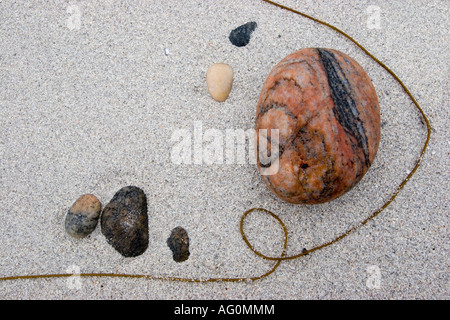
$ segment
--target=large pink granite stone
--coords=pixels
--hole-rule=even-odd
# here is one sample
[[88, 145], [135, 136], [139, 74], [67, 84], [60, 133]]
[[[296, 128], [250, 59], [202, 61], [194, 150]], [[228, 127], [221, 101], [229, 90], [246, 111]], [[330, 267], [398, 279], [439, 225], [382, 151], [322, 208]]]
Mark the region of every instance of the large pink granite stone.
[[[367, 73], [357, 62], [347, 55], [336, 50], [317, 48], [308, 48], [290, 54], [275, 66], [269, 75], [262, 88], [256, 111], [257, 162], [262, 178], [270, 190], [280, 198], [291, 203], [313, 204], [326, 202], [335, 199], [348, 191], [361, 180], [374, 160], [380, 142], [380, 110], [375, 89]], [[278, 155], [270, 154], [264, 148], [260, 148], [261, 142], [267, 145], [267, 150], [271, 150], [271, 144], [278, 143], [279, 149]], [[272, 174], [262, 174], [263, 170], [270, 166], [277, 160], [277, 170]], [[278, 140], [270, 134], [270, 129], [278, 129]], [[267, 135], [258, 134], [260, 129], [267, 129]]]

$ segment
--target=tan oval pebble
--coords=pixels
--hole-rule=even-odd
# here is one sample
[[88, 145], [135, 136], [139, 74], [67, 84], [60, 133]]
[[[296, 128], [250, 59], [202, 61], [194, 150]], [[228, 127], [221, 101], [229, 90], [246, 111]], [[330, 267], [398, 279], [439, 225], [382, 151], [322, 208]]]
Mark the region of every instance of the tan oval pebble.
[[228, 64], [220, 63], [216, 63], [209, 67], [206, 74], [206, 81], [209, 93], [211, 97], [215, 100], [219, 102], [223, 102], [227, 99], [232, 88], [232, 84], [234, 79], [234, 73], [232, 68]]

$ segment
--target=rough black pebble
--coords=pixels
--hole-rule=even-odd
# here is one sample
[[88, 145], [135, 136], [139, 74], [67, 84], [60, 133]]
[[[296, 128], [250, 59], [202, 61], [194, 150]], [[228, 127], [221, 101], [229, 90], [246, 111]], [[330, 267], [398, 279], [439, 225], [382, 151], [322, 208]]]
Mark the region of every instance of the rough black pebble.
[[149, 237], [148, 232], [147, 200], [144, 191], [137, 187], [133, 186], [129, 186], [121, 189], [116, 193], [110, 202], [103, 210], [101, 217], [101, 230], [107, 241], [111, 245], [121, 254], [126, 257], [134, 257], [143, 254], [148, 246]]
[[256, 29], [258, 23], [254, 22], [249, 22], [243, 25], [242, 25], [231, 31], [230, 36], [229, 34], [229, 39], [234, 46], [241, 47], [245, 46], [249, 43], [251, 36], [252, 32]]
[[186, 230], [179, 226], [172, 230], [171, 236], [167, 239], [167, 243], [169, 247], [172, 251], [174, 261], [178, 262], [182, 262], [188, 259], [190, 254], [189, 249], [189, 238]]

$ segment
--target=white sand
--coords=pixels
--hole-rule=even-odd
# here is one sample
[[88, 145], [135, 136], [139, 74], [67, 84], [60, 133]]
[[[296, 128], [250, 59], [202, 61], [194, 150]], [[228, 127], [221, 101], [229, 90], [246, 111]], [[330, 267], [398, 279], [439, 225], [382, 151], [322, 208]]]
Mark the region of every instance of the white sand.
[[[242, 212], [256, 206], [277, 212], [289, 228], [288, 254], [294, 254], [330, 240], [372, 213], [386, 201], [415, 164], [427, 134], [417, 110], [391, 76], [342, 36], [313, 22], [260, 1], [138, 1], [129, 6], [123, 1], [40, 3], [6, 0], [0, 2], [0, 277], [80, 271], [84, 273], [108, 272], [192, 278], [225, 277], [250, 277], [264, 274], [274, 264], [252, 254], [239, 234], [239, 222]], [[448, 298], [449, 119], [449, 4], [441, 0], [377, 1], [377, 7], [369, 7], [373, 1], [282, 1], [287, 4], [345, 30], [401, 77], [428, 115], [433, 129], [431, 141], [420, 168], [395, 200], [382, 214], [338, 243], [299, 259], [283, 262], [274, 274], [260, 281], [239, 283], [186, 283], [156, 280], [84, 277], [78, 289], [69, 278], [0, 281], [0, 299], [415, 299]], [[259, 90], [272, 67], [287, 54], [305, 47], [326, 47], [338, 49], [354, 57], [368, 72], [378, 92], [382, 113], [382, 139], [377, 158], [365, 178], [351, 192], [330, 203], [312, 206], [290, 205], [275, 198], [263, 184], [254, 164], [177, 165], [171, 162], [171, 134], [178, 129], [193, 131], [194, 121], [201, 121], [203, 129], [252, 129]], [[76, 241], [65, 234], [63, 224], [68, 207], [83, 193], [94, 193], [105, 206], [117, 190], [126, 185], [137, 185], [146, 191], [149, 204], [150, 247], [138, 258], [124, 258], [108, 245], [99, 227], [86, 239]], [[283, 232], [272, 218], [253, 215], [246, 222], [248, 236], [263, 253], [279, 255]], [[209, 97], [205, 82], [205, 71], [213, 62], [226, 62], [234, 68], [235, 80], [229, 100], [220, 104]], [[175, 263], [165, 242], [173, 228], [179, 225], [187, 229], [191, 242], [191, 256], [185, 263]], [[259, 24], [247, 46], [238, 49], [228, 41], [229, 31], [251, 20]]]

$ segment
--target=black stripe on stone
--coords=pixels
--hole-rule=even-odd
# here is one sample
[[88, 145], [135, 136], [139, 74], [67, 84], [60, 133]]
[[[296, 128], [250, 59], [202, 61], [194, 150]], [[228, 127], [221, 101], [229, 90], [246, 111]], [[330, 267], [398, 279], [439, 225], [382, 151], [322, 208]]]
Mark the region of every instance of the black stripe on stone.
[[353, 98], [352, 89], [341, 67], [334, 54], [328, 50], [324, 49], [318, 48], [318, 53], [327, 76], [332, 98], [335, 106], [333, 109], [335, 116], [344, 129], [356, 139], [358, 147], [362, 149], [364, 155], [366, 167], [370, 165], [368, 143], [367, 138], [362, 121], [360, 119], [355, 100]]

